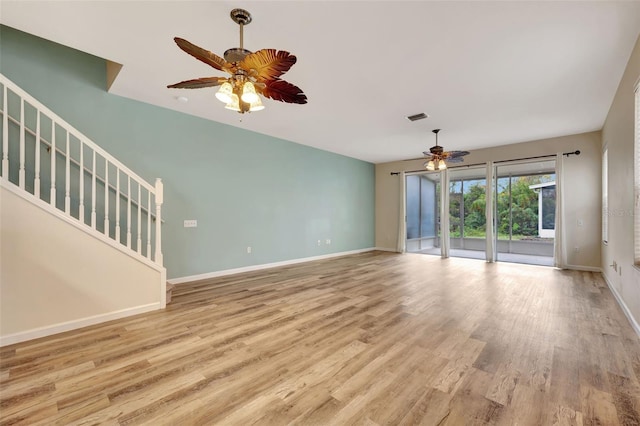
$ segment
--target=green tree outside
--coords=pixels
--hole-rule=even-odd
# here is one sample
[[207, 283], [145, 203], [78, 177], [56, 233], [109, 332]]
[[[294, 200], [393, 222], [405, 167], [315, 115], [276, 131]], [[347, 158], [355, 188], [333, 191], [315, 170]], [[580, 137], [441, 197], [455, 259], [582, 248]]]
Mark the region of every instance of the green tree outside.
[[[539, 195], [535, 190], [528, 188], [532, 185], [552, 181], [554, 176], [548, 175], [535, 175], [511, 177], [511, 189], [508, 184], [510, 178], [500, 178], [498, 182], [498, 193], [496, 198], [497, 210], [496, 214], [498, 235], [499, 239], [508, 239], [511, 230], [512, 239], [518, 239], [538, 237], [538, 209]], [[486, 200], [484, 180], [464, 181], [464, 192], [460, 181], [450, 182], [450, 236], [460, 238], [462, 231], [465, 237], [484, 237], [486, 233], [486, 221], [485, 212]], [[464, 219], [461, 218], [461, 205], [464, 211]], [[461, 231], [461, 222], [464, 226]]]

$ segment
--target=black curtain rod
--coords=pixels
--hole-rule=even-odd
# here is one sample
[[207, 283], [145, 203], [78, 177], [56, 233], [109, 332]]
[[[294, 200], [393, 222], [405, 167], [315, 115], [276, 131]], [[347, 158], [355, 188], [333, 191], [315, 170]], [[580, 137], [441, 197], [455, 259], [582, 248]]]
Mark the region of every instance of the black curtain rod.
[[[534, 156], [515, 159], [509, 160], [503, 160], [495, 161], [494, 164], [525, 160], [537, 159], [555, 157], [557, 154], [549, 154], [551, 155]], [[448, 167], [450, 169], [460, 168], [467, 167], [471, 167], [479, 165], [485, 165], [486, 163], [478, 163], [465, 165]], [[580, 150], [575, 150], [577, 151], [563, 153], [562, 155], [569, 157], [571, 155], [580, 155]], [[405, 173], [413, 173], [422, 172], [426, 170], [421, 169], [417, 170], [406, 171]], [[390, 175], [399, 175], [401, 172], [390, 172]]]

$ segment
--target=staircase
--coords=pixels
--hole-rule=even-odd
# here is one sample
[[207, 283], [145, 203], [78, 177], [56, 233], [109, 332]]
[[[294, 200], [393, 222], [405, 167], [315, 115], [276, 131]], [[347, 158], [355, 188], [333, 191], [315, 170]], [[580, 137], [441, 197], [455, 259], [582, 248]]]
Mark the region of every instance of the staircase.
[[0, 73], [0, 87], [2, 91], [2, 153], [0, 185], [2, 189], [1, 205], [2, 255], [0, 259], [0, 346], [129, 315], [166, 307], [166, 278], [161, 247], [161, 209], [163, 202], [163, 184], [159, 178], [151, 185]]

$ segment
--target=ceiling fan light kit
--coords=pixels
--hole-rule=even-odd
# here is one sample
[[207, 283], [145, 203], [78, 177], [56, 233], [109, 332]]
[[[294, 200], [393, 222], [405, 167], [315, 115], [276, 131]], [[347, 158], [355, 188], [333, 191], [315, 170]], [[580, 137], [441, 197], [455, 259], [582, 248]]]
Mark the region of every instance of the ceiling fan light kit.
[[464, 161], [463, 157], [470, 153], [467, 151], [444, 151], [443, 147], [438, 145], [438, 134], [441, 129], [435, 129], [431, 131], [436, 135], [436, 146], [431, 147], [429, 151], [424, 151], [423, 153], [429, 160], [423, 164], [426, 170], [431, 171], [437, 170], [441, 171], [447, 168], [446, 160], [453, 163], [459, 163]]
[[215, 95], [217, 99], [226, 104], [232, 103], [233, 99], [233, 86], [228, 82], [226, 82], [222, 84], [220, 88]]
[[429, 160], [428, 162], [424, 163], [426, 170], [431, 171], [435, 170], [434, 160]]
[[225, 104], [225, 108], [241, 113], [259, 111], [265, 108], [259, 95], [281, 102], [303, 104], [307, 103], [307, 98], [300, 88], [279, 78], [285, 73], [296, 63], [297, 58], [288, 52], [271, 49], [261, 49], [255, 53], [243, 48], [243, 28], [252, 21], [251, 13], [243, 9], [233, 9], [230, 14], [232, 20], [240, 26], [240, 47], [226, 50], [224, 54], [224, 59], [179, 37], [173, 38], [177, 45], [188, 54], [218, 70], [229, 73], [231, 77], [207, 77], [183, 81], [166, 87], [193, 89], [220, 86], [215, 96], [219, 100]]

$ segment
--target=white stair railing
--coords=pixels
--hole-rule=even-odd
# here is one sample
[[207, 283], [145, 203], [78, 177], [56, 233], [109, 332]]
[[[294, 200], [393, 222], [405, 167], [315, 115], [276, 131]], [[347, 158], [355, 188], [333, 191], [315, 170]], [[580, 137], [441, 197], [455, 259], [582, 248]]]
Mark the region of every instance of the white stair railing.
[[132, 254], [145, 257], [159, 265], [163, 264], [161, 245], [161, 207], [163, 203], [163, 185], [161, 179], [156, 179], [154, 186], [147, 182], [132, 171], [7, 78], [0, 73], [0, 84], [2, 88], [2, 151], [1, 178], [14, 184], [87, 226], [91, 232], [99, 232], [130, 249]]

